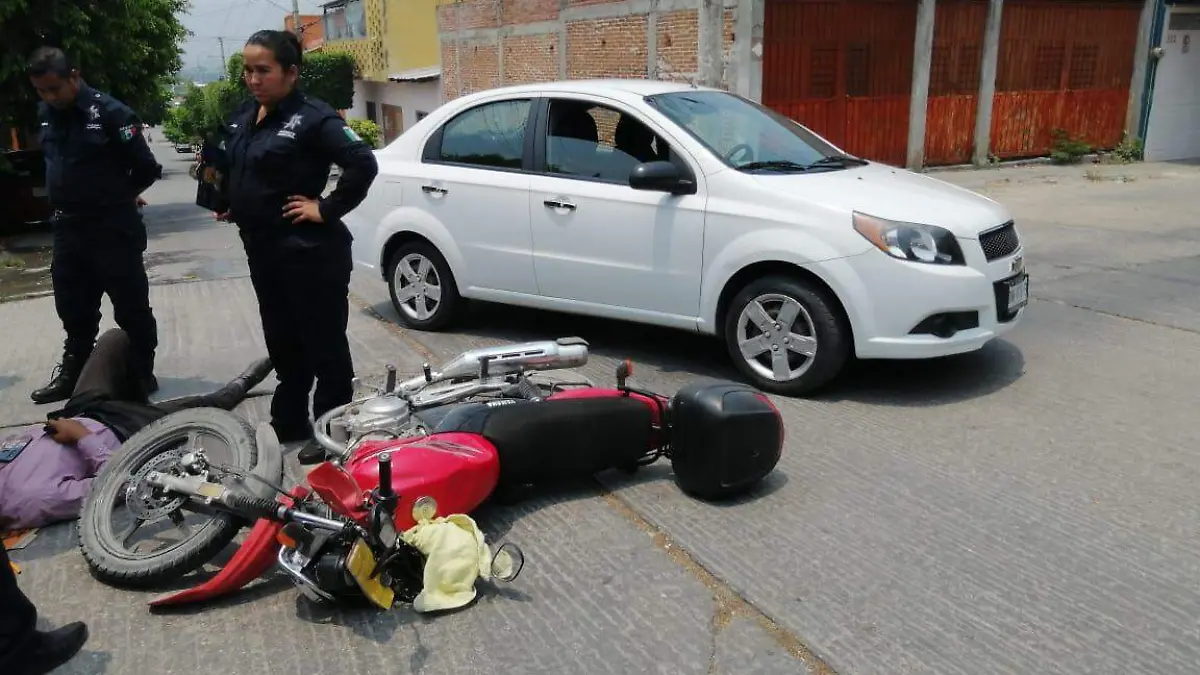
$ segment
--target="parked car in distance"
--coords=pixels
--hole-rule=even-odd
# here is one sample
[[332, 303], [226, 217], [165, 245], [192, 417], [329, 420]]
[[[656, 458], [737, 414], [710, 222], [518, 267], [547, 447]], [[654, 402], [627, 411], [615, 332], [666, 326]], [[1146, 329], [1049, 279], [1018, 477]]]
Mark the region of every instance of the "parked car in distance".
[[723, 340], [740, 372], [758, 388], [788, 396], [810, 393], [834, 379], [850, 357], [897, 359], [934, 357], [976, 350], [1018, 324], [1029, 295], [1021, 241], [1009, 212], [993, 200], [925, 175], [852, 157], [805, 127], [742, 97], [719, 90], [652, 80], [595, 80], [532, 84], [481, 91], [447, 102], [377, 152], [380, 172], [366, 201], [344, 219], [353, 234], [355, 263], [380, 275], [404, 324], [423, 331], [447, 327], [468, 298], [697, 331]]
[[173, 143], [173, 147], [176, 152], [181, 154], [188, 153], [195, 153], [195, 148], [192, 143], [181, 142], [177, 142]]

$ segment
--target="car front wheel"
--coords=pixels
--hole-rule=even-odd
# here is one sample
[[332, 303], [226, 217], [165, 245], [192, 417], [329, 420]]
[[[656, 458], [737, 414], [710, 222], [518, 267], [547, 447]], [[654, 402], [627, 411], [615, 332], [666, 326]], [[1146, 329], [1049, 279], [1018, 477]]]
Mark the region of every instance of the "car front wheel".
[[786, 276], [769, 276], [751, 282], [734, 297], [726, 313], [724, 335], [729, 352], [738, 370], [760, 389], [781, 395], [796, 396], [813, 392], [831, 381], [841, 370], [850, 355], [851, 338], [834, 303], [824, 290], [807, 281]]
[[413, 242], [401, 246], [391, 257], [388, 270], [388, 285], [393, 306], [404, 324], [419, 330], [434, 331], [444, 328], [453, 320], [461, 302], [454, 278], [443, 256], [431, 245], [425, 242]]

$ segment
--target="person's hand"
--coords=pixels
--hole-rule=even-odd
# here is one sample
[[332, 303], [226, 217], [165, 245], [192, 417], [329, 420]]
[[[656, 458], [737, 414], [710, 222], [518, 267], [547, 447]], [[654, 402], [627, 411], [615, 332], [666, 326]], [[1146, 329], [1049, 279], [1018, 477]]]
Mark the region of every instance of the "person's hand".
[[136, 199], [136, 204], [139, 209], [147, 205], [147, 201], [139, 195]]
[[298, 224], [304, 222], [320, 223], [324, 222], [319, 210], [319, 203], [317, 200], [298, 195], [289, 196], [289, 201], [284, 208], [284, 216], [291, 219], [294, 224]]
[[46, 426], [52, 430], [50, 434], [52, 439], [58, 443], [66, 445], [78, 443], [83, 438], [93, 433], [88, 428], [76, 420], [67, 418], [48, 421]]
[[229, 221], [230, 217], [230, 211], [226, 211], [222, 213], [213, 212], [214, 218], [219, 221]]

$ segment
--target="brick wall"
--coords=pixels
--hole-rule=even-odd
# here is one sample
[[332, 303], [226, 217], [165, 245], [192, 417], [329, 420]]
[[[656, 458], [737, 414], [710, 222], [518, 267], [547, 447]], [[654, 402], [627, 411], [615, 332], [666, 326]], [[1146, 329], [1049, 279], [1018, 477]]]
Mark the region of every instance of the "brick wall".
[[[691, 81], [698, 77], [699, 0], [466, 0], [438, 0], [438, 30], [441, 43], [443, 100], [498, 86], [565, 79], [620, 77]], [[724, 10], [723, 50], [726, 56], [722, 86], [732, 88], [734, 73], [729, 64], [735, 41], [736, 6]], [[748, 5], [751, 0], [737, 0]]]

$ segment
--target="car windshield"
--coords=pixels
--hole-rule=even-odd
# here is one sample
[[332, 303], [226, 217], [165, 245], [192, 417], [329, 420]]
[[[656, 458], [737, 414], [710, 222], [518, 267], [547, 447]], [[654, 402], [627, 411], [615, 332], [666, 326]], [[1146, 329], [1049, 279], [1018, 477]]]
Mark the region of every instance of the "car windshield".
[[667, 93], [645, 97], [646, 102], [687, 131], [729, 166], [743, 171], [764, 172], [803, 172], [815, 170], [837, 170], [864, 163], [861, 159], [847, 156], [797, 123], [763, 106], [728, 92], [696, 90]]

